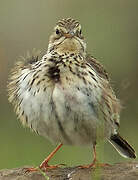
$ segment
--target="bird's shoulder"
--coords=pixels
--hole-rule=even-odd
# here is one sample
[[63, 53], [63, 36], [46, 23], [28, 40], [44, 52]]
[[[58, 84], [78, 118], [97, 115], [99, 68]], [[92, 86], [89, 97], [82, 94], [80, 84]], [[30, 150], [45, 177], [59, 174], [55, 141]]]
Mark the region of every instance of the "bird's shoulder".
[[[34, 71], [36, 69], [33, 69], [33, 64], [39, 65], [38, 63], [41, 61], [42, 57], [40, 51], [34, 50], [31, 52], [27, 52], [25, 56], [20, 56], [16, 61], [13, 68], [12, 68], [8, 78], [7, 88], [8, 92], [9, 99], [12, 99], [9, 101], [12, 101], [18, 98], [15, 98], [17, 94], [17, 91], [20, 89], [24, 91], [25, 88], [28, 87], [29, 84], [32, 84], [30, 83], [35, 81], [32, 79], [32, 75], [34, 75], [35, 73], [36, 72], [36, 76], [37, 76], [38, 71]], [[21, 84], [23, 85], [20, 85]]]
[[90, 64], [92, 67], [92, 68], [96, 69], [95, 70], [99, 75], [101, 77], [107, 80], [109, 80], [109, 77], [107, 72], [104, 67], [101, 63], [97, 61], [97, 59], [92, 56], [88, 54], [86, 56], [86, 62]]
[[19, 57], [15, 63], [15, 67], [18, 66], [18, 68], [25, 69], [23, 68], [28, 68], [30, 69], [32, 65], [40, 61], [42, 58], [44, 54], [43, 52], [42, 54], [42, 51], [34, 49], [31, 51], [27, 51], [27, 53], [23, 56], [19, 56]]

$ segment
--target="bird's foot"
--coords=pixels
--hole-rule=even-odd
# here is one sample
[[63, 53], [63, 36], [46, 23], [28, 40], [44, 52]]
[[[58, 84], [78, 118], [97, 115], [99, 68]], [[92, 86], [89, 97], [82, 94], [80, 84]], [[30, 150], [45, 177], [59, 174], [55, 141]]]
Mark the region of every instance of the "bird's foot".
[[50, 169], [54, 169], [62, 166], [65, 166], [65, 164], [52, 165], [48, 165], [48, 163], [50, 160], [61, 147], [63, 145], [61, 143], [53, 150], [55, 151], [52, 151], [48, 157], [41, 163], [39, 167], [33, 168], [25, 168], [26, 170], [26, 172], [33, 172], [43, 170], [41, 171], [45, 170], [45, 171]]
[[36, 167], [32, 168], [34, 167], [30, 168], [25, 168], [25, 172], [27, 173], [32, 172], [41, 171], [39, 170], [46, 171], [52, 169], [58, 168], [62, 166], [65, 166], [65, 164], [49, 165], [47, 164], [49, 163], [43, 162], [40, 166], [35, 168]]
[[62, 166], [67, 166], [64, 164], [60, 164], [52, 165], [48, 165], [48, 163], [44, 161], [39, 167], [39, 169], [40, 169], [44, 170], [42, 169], [46, 170], [44, 171], [52, 169], [59, 168]]
[[85, 168], [89, 169], [90, 168], [103, 167], [110, 166], [110, 164], [104, 163], [100, 163], [96, 160], [94, 161], [90, 164], [86, 165], [80, 165], [79, 168], [85, 169]]
[[33, 167], [31, 168], [24, 168], [26, 174], [27, 173], [39, 171], [39, 167], [35, 167], [37, 168]]

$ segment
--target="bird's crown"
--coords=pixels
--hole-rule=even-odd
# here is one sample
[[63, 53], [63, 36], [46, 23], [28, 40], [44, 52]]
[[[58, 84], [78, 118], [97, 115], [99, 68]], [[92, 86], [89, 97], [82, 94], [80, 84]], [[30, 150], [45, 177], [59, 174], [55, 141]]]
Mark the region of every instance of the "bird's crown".
[[59, 27], [63, 27], [67, 29], [72, 29], [76, 28], [80, 26], [80, 23], [78, 21], [71, 18], [67, 18], [65, 19], [59, 20], [57, 23], [57, 24]]

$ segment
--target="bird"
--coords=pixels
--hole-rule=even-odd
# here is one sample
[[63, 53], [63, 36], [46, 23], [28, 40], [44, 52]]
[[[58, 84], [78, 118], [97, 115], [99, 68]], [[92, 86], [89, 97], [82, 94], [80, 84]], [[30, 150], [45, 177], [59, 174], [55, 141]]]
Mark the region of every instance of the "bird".
[[135, 150], [129, 144], [119, 133], [120, 119], [121, 104], [111, 86], [109, 75], [101, 63], [94, 57], [87, 53], [86, 45], [86, 41], [82, 33], [81, 25], [77, 20], [70, 18], [66, 18], [58, 21], [56, 24], [50, 37], [47, 50], [41, 56], [39, 53], [31, 54], [24, 58], [20, 58], [15, 64], [9, 76], [8, 87], [7, 85], [9, 102], [13, 105], [18, 118], [24, 126], [28, 127], [38, 134], [50, 140], [55, 143], [59, 143], [57, 147], [50, 154], [40, 165], [39, 168], [43, 169], [54, 168], [58, 165], [49, 165], [48, 162], [63, 145], [82, 146], [92, 146], [94, 155], [92, 163], [83, 167], [89, 168], [94, 166], [97, 160], [96, 155], [96, 144], [101, 140], [105, 140], [112, 144], [120, 155], [126, 158], [136, 158]]

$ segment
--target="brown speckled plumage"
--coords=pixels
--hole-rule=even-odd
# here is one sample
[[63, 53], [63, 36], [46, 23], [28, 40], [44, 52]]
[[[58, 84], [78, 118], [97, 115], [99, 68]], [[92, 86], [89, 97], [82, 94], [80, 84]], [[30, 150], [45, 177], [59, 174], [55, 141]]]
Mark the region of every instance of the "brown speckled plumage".
[[[126, 157], [135, 158], [135, 153], [131, 146], [118, 135], [118, 131], [120, 115], [120, 110], [121, 108], [120, 103], [111, 87], [108, 74], [102, 65], [94, 58], [86, 53], [86, 45], [83, 35], [82, 37], [81, 27], [78, 21], [69, 18], [58, 21], [58, 22], [50, 38], [47, 52], [42, 57], [37, 54], [25, 58], [25, 61], [21, 59], [16, 64], [10, 75], [10, 80], [8, 86], [9, 101], [13, 104], [17, 115], [23, 124], [29, 127], [39, 134], [50, 139], [55, 142], [59, 142], [63, 144], [76, 145], [93, 145], [95, 148], [96, 142], [100, 139], [107, 139], [117, 150], [121, 155]], [[42, 166], [46, 166], [43, 162]]]

